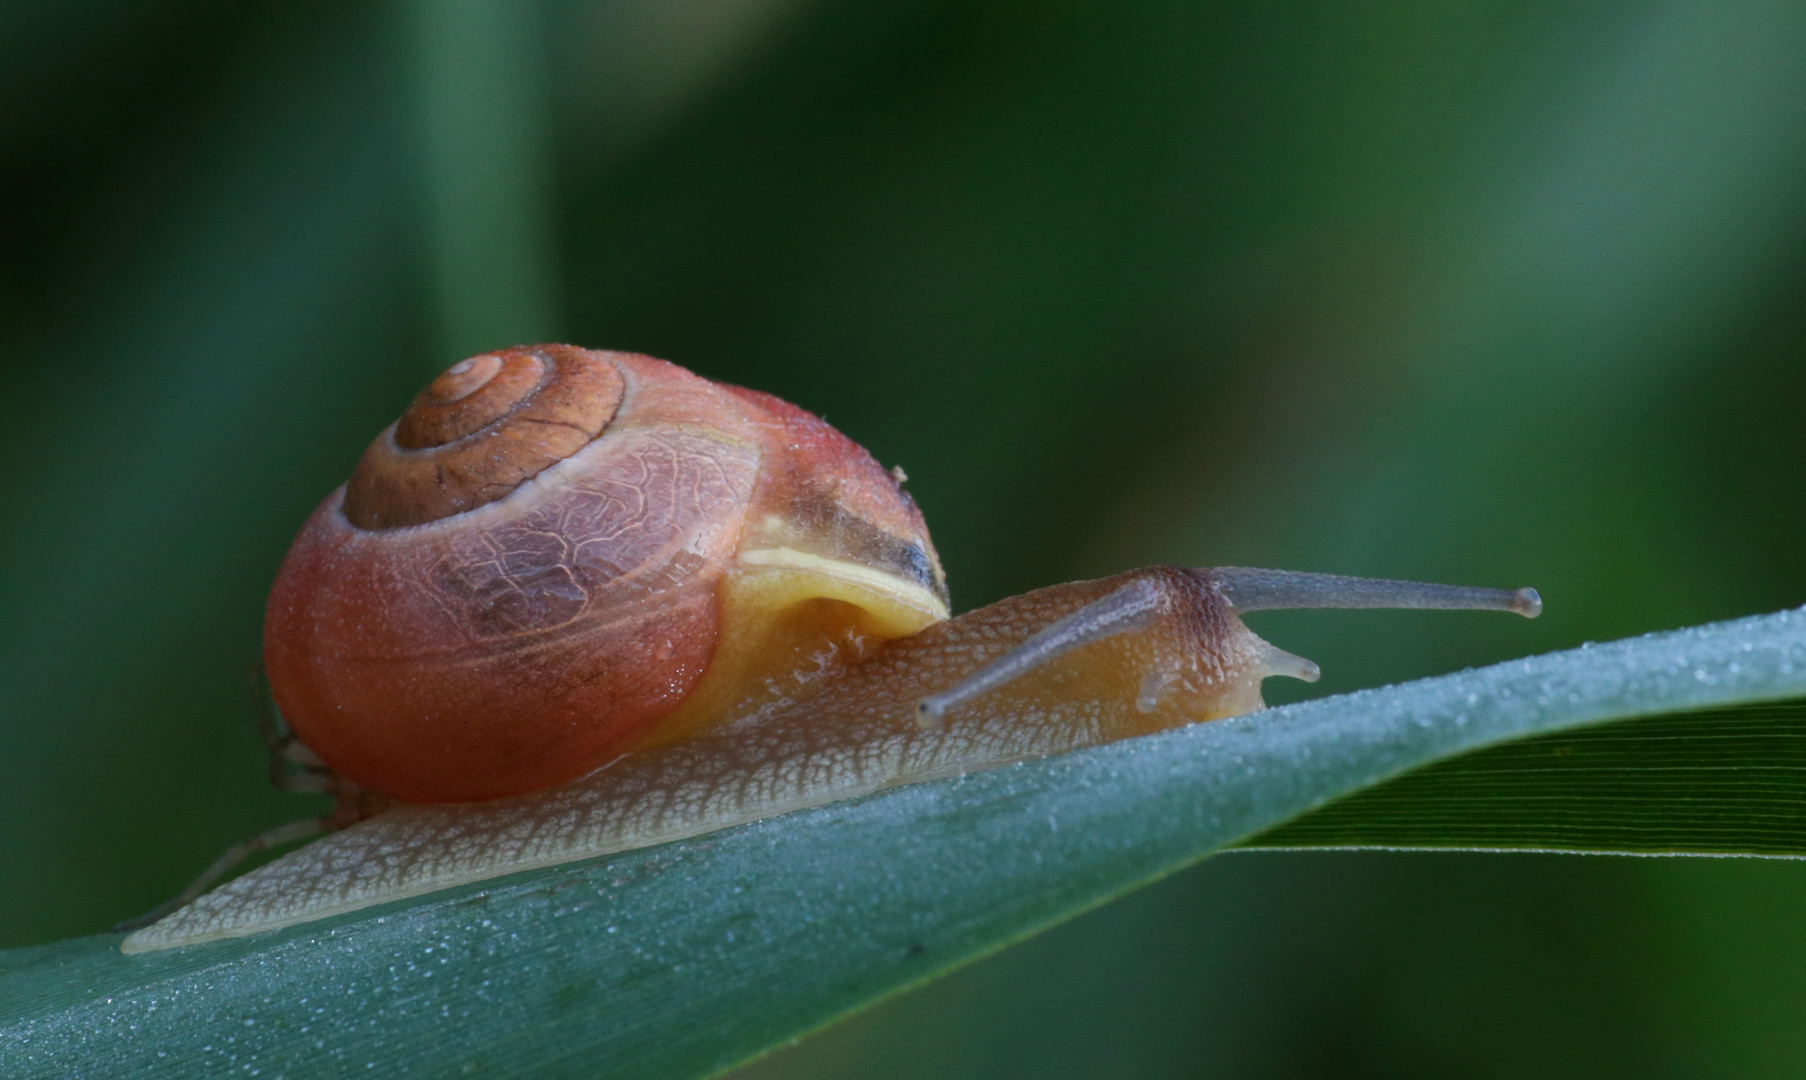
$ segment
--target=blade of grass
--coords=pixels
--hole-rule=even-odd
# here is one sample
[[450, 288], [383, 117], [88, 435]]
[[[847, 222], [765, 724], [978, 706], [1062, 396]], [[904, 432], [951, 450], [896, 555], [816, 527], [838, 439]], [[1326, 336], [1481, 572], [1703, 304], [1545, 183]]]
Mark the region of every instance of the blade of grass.
[[299, 1077], [476, 1071], [493, 1076], [705, 1076], [1363, 787], [1469, 750], [1599, 722], [1806, 697], [1806, 612], [1787, 612], [1557, 654], [1304, 704], [812, 810], [685, 842], [501, 879], [251, 938], [126, 958], [111, 935], [0, 954], [0, 1074], [11, 1076], [226, 1074]]
[[498, 0], [412, 0], [405, 7], [414, 39], [423, 173], [423, 213], [435, 314], [439, 323], [439, 363], [507, 345], [558, 339], [556, 240], [553, 222], [548, 78], [542, 58], [544, 5]]
[[1644, 718], [1546, 735], [1493, 747], [1420, 768], [1394, 780], [1345, 797], [1237, 846], [1253, 849], [1364, 848], [1498, 850], [1634, 854], [1692, 854], [1806, 856], [1806, 702], [1796, 701]]

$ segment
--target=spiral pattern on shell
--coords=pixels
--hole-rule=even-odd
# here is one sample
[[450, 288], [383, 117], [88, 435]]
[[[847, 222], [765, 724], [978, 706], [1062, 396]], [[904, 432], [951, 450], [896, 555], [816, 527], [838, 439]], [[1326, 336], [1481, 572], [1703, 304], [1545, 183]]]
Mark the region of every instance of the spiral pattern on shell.
[[400, 419], [368, 448], [347, 486], [343, 512], [353, 524], [365, 529], [388, 529], [431, 522], [496, 501], [599, 436], [613, 418], [621, 402], [625, 382], [617, 369], [599, 354], [567, 346], [537, 346], [503, 350], [459, 361], [420, 392]]

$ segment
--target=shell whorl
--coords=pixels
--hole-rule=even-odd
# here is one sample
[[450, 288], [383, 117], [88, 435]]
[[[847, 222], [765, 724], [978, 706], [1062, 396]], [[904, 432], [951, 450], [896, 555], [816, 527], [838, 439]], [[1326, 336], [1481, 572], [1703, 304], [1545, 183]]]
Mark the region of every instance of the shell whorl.
[[612, 363], [595, 353], [567, 346], [544, 345], [512, 348], [470, 358], [453, 365], [419, 393], [406, 412], [366, 450], [346, 488], [342, 511], [352, 524], [364, 530], [391, 529], [437, 521], [501, 499], [546, 468], [566, 458], [600, 435], [615, 415], [624, 393], [624, 379]]

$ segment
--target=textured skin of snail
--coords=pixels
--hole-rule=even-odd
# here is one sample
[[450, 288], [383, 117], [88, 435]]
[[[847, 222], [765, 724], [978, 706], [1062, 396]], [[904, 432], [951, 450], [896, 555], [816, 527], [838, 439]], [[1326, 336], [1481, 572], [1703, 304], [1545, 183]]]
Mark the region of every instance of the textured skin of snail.
[[[890, 644], [807, 696], [776, 708], [755, 708], [703, 733], [624, 757], [591, 775], [553, 789], [481, 803], [429, 805], [402, 804], [306, 846], [221, 887], [126, 940], [124, 951], [138, 952], [264, 931], [507, 873], [676, 840], [897, 785], [941, 778], [1260, 708], [1259, 683], [1279, 653], [1246, 629], [1198, 571], [1156, 567], [1120, 577], [1045, 588], [938, 624]], [[955, 712], [941, 729], [925, 729], [917, 720], [917, 702], [996, 659], [1043, 627], [1133, 580], [1152, 581], [1171, 605], [1152, 630], [1092, 644]], [[1144, 712], [1146, 686], [1155, 671], [1167, 677], [1158, 703]]]
[[1260, 709], [1260, 681], [1271, 674], [1315, 679], [1315, 666], [1272, 647], [1243, 626], [1239, 612], [1267, 607], [1487, 607], [1534, 616], [1541, 603], [1529, 589], [1513, 593], [1265, 571], [1156, 568], [1038, 590], [949, 619], [944, 579], [921, 516], [895, 476], [822, 420], [770, 396], [709, 382], [660, 360], [560, 346], [529, 346], [474, 358], [449, 368], [370, 449], [347, 485], [326, 498], [297, 538], [270, 594], [264, 654], [275, 698], [298, 739], [323, 762], [340, 798], [330, 834], [211, 892], [124, 940], [128, 954], [254, 933], [498, 875], [680, 839], [822, 803]]

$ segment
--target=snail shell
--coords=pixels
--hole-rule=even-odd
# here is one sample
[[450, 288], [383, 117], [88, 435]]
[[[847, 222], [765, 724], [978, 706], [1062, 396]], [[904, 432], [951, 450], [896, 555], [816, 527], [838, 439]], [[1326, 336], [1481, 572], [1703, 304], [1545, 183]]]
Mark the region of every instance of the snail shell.
[[266, 612], [264, 660], [277, 703], [298, 737], [335, 771], [366, 788], [414, 803], [478, 800], [536, 790], [581, 776], [639, 746], [680, 735], [746, 680], [742, 668], [773, 665], [774, 643], [827, 631], [841, 650], [909, 634], [947, 616], [945, 580], [918, 509], [869, 454], [816, 417], [768, 395], [709, 382], [660, 360], [560, 345], [488, 353], [456, 364], [422, 391], [401, 419], [373, 442], [345, 487], [327, 497], [306, 524], [279, 571]]

